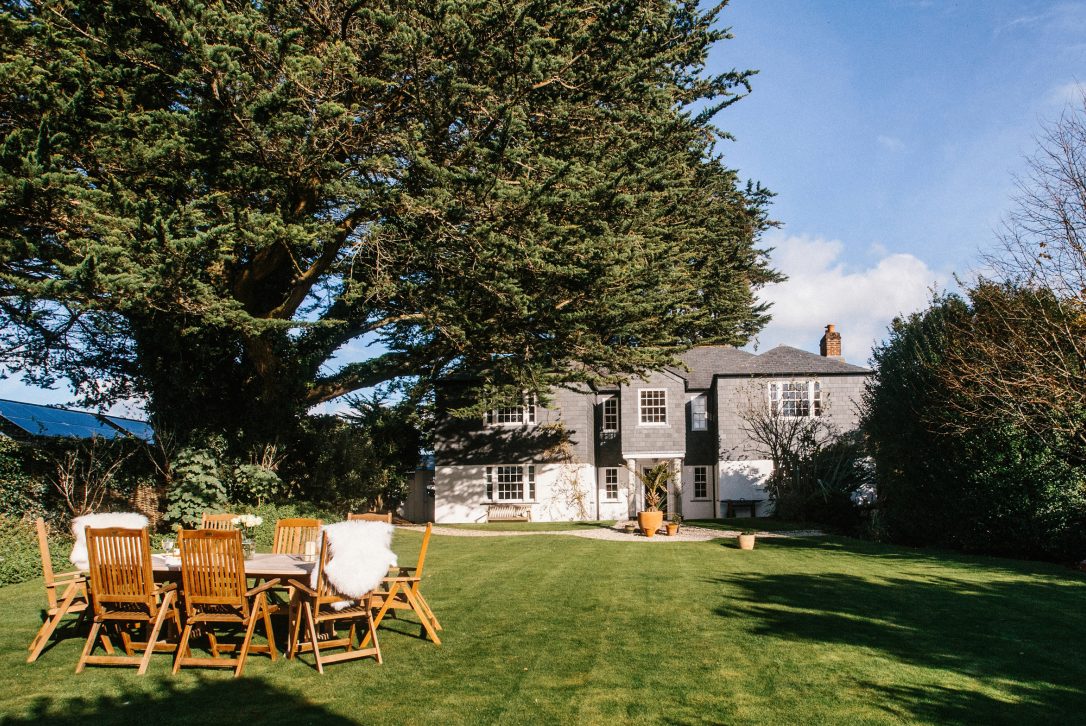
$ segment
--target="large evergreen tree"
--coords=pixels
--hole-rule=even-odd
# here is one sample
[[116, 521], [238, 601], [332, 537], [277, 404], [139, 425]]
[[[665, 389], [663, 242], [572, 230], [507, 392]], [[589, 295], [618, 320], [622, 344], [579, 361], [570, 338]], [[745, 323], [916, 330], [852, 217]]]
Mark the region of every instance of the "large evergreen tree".
[[[5, 364], [39, 382], [68, 376], [88, 398], [144, 394], [160, 425], [186, 435], [203, 429], [268, 438], [290, 427], [310, 406], [366, 386], [408, 375], [421, 381], [469, 367], [492, 394], [656, 368], [693, 343], [745, 343], [767, 320], [753, 290], [775, 277], [755, 243], [766, 225], [764, 189], [742, 185], [720, 156], [714, 116], [748, 90], [748, 70], [709, 77], [704, 67], [708, 49], [728, 35], [717, 27], [722, 6], [703, 12], [696, 2], [555, 0], [374, 0], [0, 0], [0, 324]], [[382, 354], [335, 368], [336, 354], [375, 340]]]

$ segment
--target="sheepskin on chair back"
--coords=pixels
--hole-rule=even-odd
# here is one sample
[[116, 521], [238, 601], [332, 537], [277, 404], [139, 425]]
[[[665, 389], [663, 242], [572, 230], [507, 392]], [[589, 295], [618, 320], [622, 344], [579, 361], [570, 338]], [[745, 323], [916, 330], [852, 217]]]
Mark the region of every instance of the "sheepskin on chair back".
[[84, 570], [89, 569], [89, 557], [87, 549], [85, 531], [88, 527], [95, 528], [118, 527], [132, 529], [140, 529], [148, 527], [148, 517], [138, 513], [97, 513], [80, 516], [72, 521], [72, 529], [75, 541], [69, 560], [77, 569]]
[[[328, 539], [328, 553], [323, 575], [337, 593], [356, 600], [376, 588], [388, 573], [389, 568], [397, 566], [397, 557], [390, 547], [394, 526], [383, 522], [361, 521], [346, 521], [327, 525], [322, 528]], [[311, 577], [311, 585], [316, 588], [318, 572], [315, 568]]]

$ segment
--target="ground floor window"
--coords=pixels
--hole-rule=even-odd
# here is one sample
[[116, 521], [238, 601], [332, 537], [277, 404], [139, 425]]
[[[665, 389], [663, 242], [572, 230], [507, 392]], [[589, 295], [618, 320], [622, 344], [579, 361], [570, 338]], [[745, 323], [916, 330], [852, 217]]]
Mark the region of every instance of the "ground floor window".
[[693, 467], [693, 499], [708, 499], [708, 467]]
[[508, 465], [488, 466], [485, 473], [486, 499], [490, 501], [534, 501], [536, 496], [535, 465]]
[[602, 471], [604, 471], [604, 479], [605, 499], [609, 501], [617, 501], [619, 497], [618, 494], [618, 468], [607, 468]]

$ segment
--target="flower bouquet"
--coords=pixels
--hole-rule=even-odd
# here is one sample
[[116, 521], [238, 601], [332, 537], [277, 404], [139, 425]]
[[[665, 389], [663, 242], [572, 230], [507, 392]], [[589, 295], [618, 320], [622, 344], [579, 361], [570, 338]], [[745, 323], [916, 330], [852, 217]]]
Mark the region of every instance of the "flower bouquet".
[[245, 559], [252, 559], [255, 553], [255, 541], [253, 536], [255, 528], [259, 526], [263, 523], [262, 517], [250, 514], [243, 514], [235, 517], [230, 521], [233, 525], [241, 529], [243, 550]]

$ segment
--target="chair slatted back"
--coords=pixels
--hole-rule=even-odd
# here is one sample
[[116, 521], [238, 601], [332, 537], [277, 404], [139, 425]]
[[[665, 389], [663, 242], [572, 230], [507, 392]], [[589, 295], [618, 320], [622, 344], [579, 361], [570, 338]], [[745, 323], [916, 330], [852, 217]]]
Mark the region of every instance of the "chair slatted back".
[[348, 521], [371, 521], [384, 522], [390, 524], [392, 523], [392, 512], [383, 513], [370, 512], [372, 513], [349, 513], [347, 517]]
[[305, 543], [320, 541], [322, 520], [309, 518], [289, 518], [277, 520], [273, 544], [273, 554], [305, 554]]
[[190, 617], [207, 606], [227, 606], [236, 608], [243, 617], [248, 617], [248, 603], [241, 535], [237, 529], [226, 530], [202, 529], [198, 530], [182, 530], [178, 539], [181, 561], [183, 586], [186, 614]]
[[202, 514], [201, 529], [220, 530], [231, 530], [236, 528], [232, 521], [237, 515], [226, 513], [213, 514], [205, 512]]
[[43, 518], [38, 517], [36, 521], [36, 529], [39, 549], [49, 608], [53, 609], [57, 607], [58, 601], [56, 594], [55, 577], [49, 547], [47, 529]]
[[327, 534], [321, 532], [319, 557], [317, 566], [318, 570], [316, 586], [317, 595], [317, 610], [320, 611], [324, 605], [343, 601], [347, 599], [333, 588], [325, 576], [325, 569], [329, 559], [329, 546]]
[[418, 559], [415, 571], [414, 576], [421, 578], [422, 574], [432, 529], [432, 523], [428, 522], [425, 531], [421, 545]]
[[85, 530], [89, 559], [89, 577], [91, 596], [96, 615], [101, 615], [112, 606], [133, 604], [146, 606], [150, 615], [155, 616], [157, 607], [148, 533], [147, 529], [105, 528], [88, 528]]

